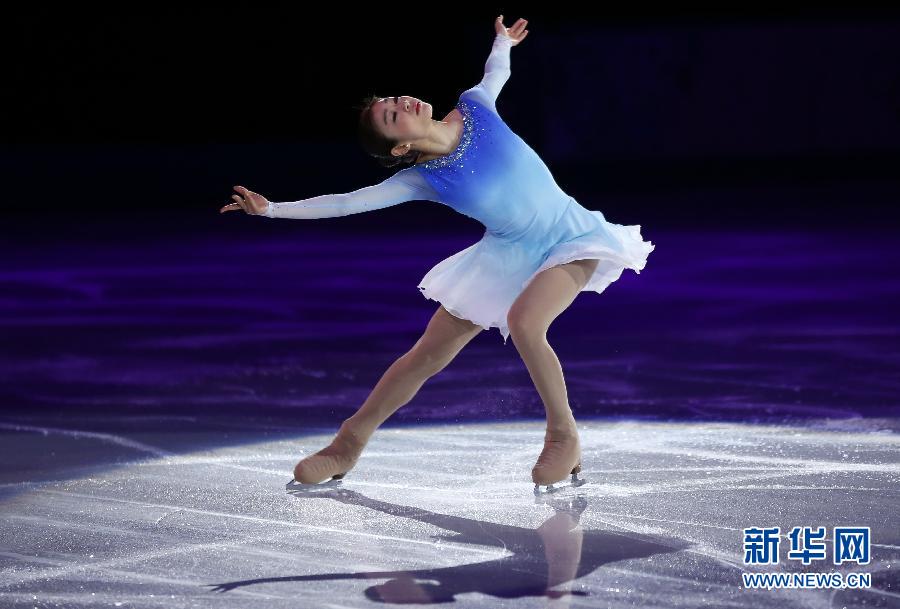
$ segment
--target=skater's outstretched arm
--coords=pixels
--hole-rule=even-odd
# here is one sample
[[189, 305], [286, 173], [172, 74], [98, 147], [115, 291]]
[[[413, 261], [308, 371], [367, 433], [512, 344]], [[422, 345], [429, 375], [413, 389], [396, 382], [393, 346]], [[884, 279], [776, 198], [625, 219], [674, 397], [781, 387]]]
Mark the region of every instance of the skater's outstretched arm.
[[525, 28], [528, 20], [520, 19], [510, 28], [504, 27], [502, 21], [503, 16], [499, 15], [495, 22], [496, 35], [494, 39], [492, 49], [485, 65], [485, 72], [483, 78], [479, 84], [465, 92], [477, 96], [483, 104], [496, 112], [496, 100], [503, 86], [511, 75], [510, 58], [510, 49], [524, 39], [528, 32]]
[[410, 166], [396, 173], [382, 182], [347, 193], [327, 194], [292, 202], [279, 202], [269, 201], [261, 195], [238, 186], [234, 188], [243, 196], [232, 195], [236, 202], [225, 206], [220, 211], [242, 209], [251, 215], [263, 215], [271, 218], [314, 219], [345, 216], [380, 209], [411, 200], [436, 200], [437, 196], [430, 185]]

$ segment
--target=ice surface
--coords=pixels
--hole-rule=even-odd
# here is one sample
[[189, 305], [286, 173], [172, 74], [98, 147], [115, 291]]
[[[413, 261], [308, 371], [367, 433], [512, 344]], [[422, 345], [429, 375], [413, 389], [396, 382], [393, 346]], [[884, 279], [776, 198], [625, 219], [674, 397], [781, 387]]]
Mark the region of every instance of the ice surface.
[[[141, 435], [84, 434], [33, 425], [5, 426], [3, 445], [38, 455], [53, 450], [61, 463], [83, 451], [108, 452], [119, 463], [71, 469], [55, 465], [55, 480], [36, 470], [2, 487], [0, 538], [0, 606], [63, 607], [357, 607], [394, 603], [426, 605], [455, 600], [458, 607], [885, 607], [898, 605], [900, 440], [894, 433], [834, 431], [815, 427], [757, 426], [726, 423], [589, 422], [580, 424], [586, 485], [537, 503], [529, 470], [540, 451], [544, 428], [533, 423], [453, 425], [378, 430], [357, 465], [336, 489], [301, 495], [284, 490], [295, 461], [327, 444], [332, 434], [251, 442], [182, 454]], [[872, 527], [872, 562], [864, 567], [810, 565], [809, 571], [873, 572], [872, 590], [743, 590], [740, 572], [767, 569], [742, 565], [742, 527], [779, 525], [783, 531], [797, 525], [826, 526], [859, 525]], [[804, 568], [783, 558], [775, 572]]]

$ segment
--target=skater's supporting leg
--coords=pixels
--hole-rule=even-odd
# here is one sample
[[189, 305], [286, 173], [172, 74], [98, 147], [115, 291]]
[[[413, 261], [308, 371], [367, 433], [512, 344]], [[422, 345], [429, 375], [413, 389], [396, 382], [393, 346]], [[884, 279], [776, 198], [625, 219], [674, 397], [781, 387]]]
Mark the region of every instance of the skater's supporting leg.
[[377, 428], [398, 409], [410, 401], [427, 379], [435, 375], [449, 364], [465, 345], [481, 331], [481, 327], [469, 321], [455, 317], [445, 310], [443, 306], [439, 306], [429, 322], [423, 334], [410, 350], [399, 358], [388, 368], [358, 411], [347, 420], [350, 427], [363, 438], [368, 439]]
[[560, 362], [547, 340], [546, 334], [551, 322], [571, 304], [593, 274], [599, 261], [595, 259], [583, 259], [549, 268], [537, 275], [513, 303], [507, 317], [511, 337], [527, 368], [537, 390], [545, 406], [548, 429], [574, 428], [575, 422], [568, 401], [566, 387]]

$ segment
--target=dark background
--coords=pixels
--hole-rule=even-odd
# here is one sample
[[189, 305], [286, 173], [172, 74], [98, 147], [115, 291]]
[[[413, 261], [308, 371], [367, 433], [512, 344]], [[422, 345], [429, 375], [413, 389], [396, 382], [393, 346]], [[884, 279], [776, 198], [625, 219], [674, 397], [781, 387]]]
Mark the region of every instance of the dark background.
[[[121, 7], [110, 10], [72, 7], [21, 11], [5, 16], [4, 41], [6, 109], [2, 148], [7, 211], [26, 235], [37, 236], [58, 225], [62, 238], [115, 218], [141, 230], [144, 218], [172, 216], [171, 231], [247, 230], [247, 222], [267, 221], [217, 213], [238, 183], [280, 202], [354, 190], [388, 177], [393, 170], [380, 168], [355, 144], [356, 104], [367, 95], [413, 95], [433, 103], [436, 117], [444, 117], [462, 91], [480, 81], [494, 34], [493, 18], [503, 12], [508, 27], [521, 15], [529, 20], [529, 36], [511, 54], [512, 75], [497, 100], [500, 116], [545, 159], [561, 186], [588, 208], [601, 209], [613, 221], [675, 228], [741, 227], [891, 226], [896, 222], [900, 149], [900, 12], [868, 8], [777, 11], [611, 9], [589, 12], [571, 5], [554, 12], [499, 5], [437, 7], [410, 3], [370, 3], [360, 8], [331, 4], [327, 10], [294, 3], [253, 8]], [[432, 230], [475, 228], [472, 221], [442, 206], [409, 203], [372, 214], [320, 221], [349, 231], [387, 225]]]

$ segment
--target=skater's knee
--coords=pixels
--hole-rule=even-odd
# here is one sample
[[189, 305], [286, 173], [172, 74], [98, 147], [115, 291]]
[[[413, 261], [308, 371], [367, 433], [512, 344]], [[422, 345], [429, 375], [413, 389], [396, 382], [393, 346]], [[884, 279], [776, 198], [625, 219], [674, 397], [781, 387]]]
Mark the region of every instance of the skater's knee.
[[520, 308], [512, 307], [507, 316], [507, 323], [509, 330], [511, 336], [516, 343], [523, 343], [543, 340], [546, 335], [547, 329], [543, 319], [539, 316], [524, 308]]

